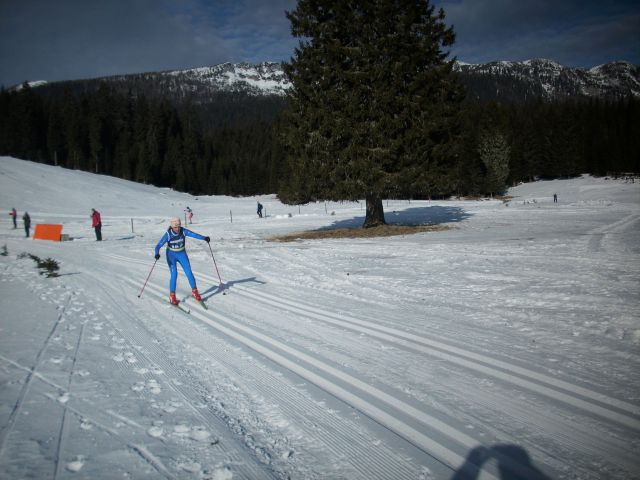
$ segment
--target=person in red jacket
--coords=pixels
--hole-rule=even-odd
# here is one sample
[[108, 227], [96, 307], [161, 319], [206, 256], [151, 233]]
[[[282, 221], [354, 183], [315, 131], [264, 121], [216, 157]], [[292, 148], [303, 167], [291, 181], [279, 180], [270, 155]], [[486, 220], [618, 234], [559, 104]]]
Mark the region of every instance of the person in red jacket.
[[13, 228], [16, 229], [17, 227], [17, 212], [15, 208], [12, 208], [11, 212], [9, 214], [12, 218], [13, 224]]
[[92, 220], [92, 226], [95, 230], [96, 238], [97, 242], [102, 240], [101, 229], [101, 218], [100, 214], [97, 210], [93, 209], [92, 210], [91, 216]]

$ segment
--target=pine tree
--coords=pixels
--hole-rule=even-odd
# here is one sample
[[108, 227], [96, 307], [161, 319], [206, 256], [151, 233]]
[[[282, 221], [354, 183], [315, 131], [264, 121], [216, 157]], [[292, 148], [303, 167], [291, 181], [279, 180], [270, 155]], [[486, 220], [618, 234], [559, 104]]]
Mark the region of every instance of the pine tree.
[[485, 187], [491, 194], [501, 192], [505, 187], [505, 183], [509, 173], [510, 148], [504, 135], [499, 131], [489, 131], [481, 133], [478, 148], [480, 157], [486, 169], [485, 182]]
[[49, 163], [56, 165], [65, 157], [64, 146], [64, 139], [63, 124], [60, 111], [57, 104], [52, 104], [49, 108], [47, 127], [47, 144], [50, 162]]
[[382, 197], [402, 191], [404, 195], [429, 195], [450, 190], [454, 182], [450, 169], [459, 148], [459, 107], [463, 97], [462, 88], [451, 74], [453, 64], [442, 49], [453, 44], [455, 37], [452, 29], [445, 26], [443, 9], [436, 13], [428, 0], [364, 0], [345, 2], [338, 0], [300, 0], [296, 10], [287, 13], [294, 36], [303, 38], [291, 63], [283, 66], [292, 86], [283, 137], [291, 164], [291, 181], [280, 194], [284, 202], [301, 203], [311, 200], [354, 200], [365, 197], [367, 206], [364, 227], [385, 224]]

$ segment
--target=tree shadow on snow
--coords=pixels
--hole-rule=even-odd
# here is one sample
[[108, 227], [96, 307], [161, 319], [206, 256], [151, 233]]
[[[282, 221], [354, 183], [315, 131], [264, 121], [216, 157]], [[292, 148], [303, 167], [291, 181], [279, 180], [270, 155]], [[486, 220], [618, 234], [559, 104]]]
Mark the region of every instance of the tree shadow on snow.
[[256, 279], [256, 277], [249, 277], [249, 278], [238, 280], [233, 280], [225, 282], [216, 286], [213, 286], [209, 288], [201, 294], [203, 300], [205, 300], [223, 292], [225, 290], [230, 290], [230, 288], [236, 284], [246, 283], [250, 282], [254, 282], [259, 284], [263, 284], [267, 283]]
[[[471, 214], [458, 207], [439, 206], [435, 206], [410, 208], [402, 211], [385, 211], [385, 221], [390, 225], [436, 225], [460, 222], [469, 218]], [[335, 222], [329, 226], [320, 228], [319, 230], [348, 229], [361, 227], [364, 222], [364, 217], [354, 217], [354, 218], [342, 220]]]
[[470, 451], [464, 463], [454, 474], [450, 480], [475, 480], [479, 477], [487, 462], [495, 462], [496, 467], [500, 480], [552, 480], [546, 475], [534, 466], [529, 455], [525, 449], [517, 445], [509, 444], [503, 444], [490, 447], [479, 446]]

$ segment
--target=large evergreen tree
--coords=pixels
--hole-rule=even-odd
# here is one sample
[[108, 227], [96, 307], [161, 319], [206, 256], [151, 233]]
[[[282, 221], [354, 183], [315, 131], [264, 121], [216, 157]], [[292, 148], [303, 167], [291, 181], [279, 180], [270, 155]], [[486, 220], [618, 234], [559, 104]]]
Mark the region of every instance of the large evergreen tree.
[[280, 196], [286, 202], [299, 203], [311, 200], [354, 200], [365, 197], [367, 205], [364, 227], [385, 224], [382, 199], [385, 195], [424, 196], [449, 191], [452, 187], [451, 167], [459, 147], [459, 109], [463, 96], [462, 88], [452, 75], [453, 60], [447, 60], [448, 53], [442, 49], [453, 44], [455, 36], [452, 29], [445, 26], [443, 9], [435, 13], [428, 0], [299, 0], [296, 10], [286, 13], [292, 25], [292, 34], [302, 39], [290, 64], [283, 66], [292, 85], [284, 140], [291, 163], [292, 177]]

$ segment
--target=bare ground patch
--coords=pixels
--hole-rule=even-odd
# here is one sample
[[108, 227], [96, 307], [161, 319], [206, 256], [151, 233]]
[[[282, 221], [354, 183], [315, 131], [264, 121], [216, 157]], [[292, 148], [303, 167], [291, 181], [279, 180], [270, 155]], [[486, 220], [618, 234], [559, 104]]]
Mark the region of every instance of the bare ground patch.
[[290, 242], [298, 240], [317, 239], [365, 238], [394, 236], [403, 235], [410, 235], [418, 233], [449, 230], [451, 227], [444, 225], [383, 225], [378, 227], [364, 228], [353, 228], [325, 229], [300, 232], [277, 236], [269, 237], [268, 241], [286, 242]]

